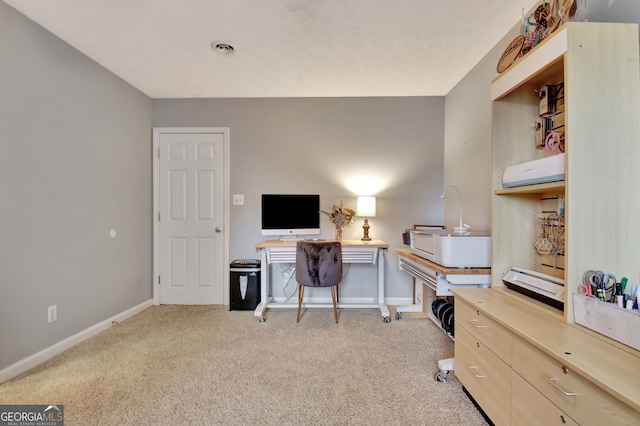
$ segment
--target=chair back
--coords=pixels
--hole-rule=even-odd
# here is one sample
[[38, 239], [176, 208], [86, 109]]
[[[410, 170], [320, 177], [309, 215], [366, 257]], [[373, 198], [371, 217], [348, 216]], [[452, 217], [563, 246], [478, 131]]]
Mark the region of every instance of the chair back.
[[298, 241], [296, 247], [296, 279], [299, 284], [304, 286], [321, 287], [328, 287], [338, 285], [342, 278], [342, 258], [341, 243], [338, 241]]

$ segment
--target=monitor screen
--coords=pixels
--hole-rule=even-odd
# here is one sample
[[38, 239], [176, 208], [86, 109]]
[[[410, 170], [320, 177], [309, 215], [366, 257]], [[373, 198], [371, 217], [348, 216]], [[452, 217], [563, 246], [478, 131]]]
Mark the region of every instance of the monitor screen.
[[262, 194], [262, 218], [261, 235], [268, 235], [293, 236], [298, 235], [315, 235], [320, 234], [320, 199], [319, 195], [286, 194]]

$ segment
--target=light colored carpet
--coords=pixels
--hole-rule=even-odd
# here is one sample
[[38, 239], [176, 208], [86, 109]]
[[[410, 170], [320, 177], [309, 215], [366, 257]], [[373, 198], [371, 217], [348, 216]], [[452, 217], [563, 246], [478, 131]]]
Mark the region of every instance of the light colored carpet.
[[485, 421], [465, 395], [452, 373], [446, 383], [436, 382], [437, 360], [453, 356], [453, 342], [422, 314], [404, 313], [402, 319], [384, 324], [378, 310], [341, 310], [339, 325], [334, 324], [332, 309], [310, 309], [305, 311], [299, 325], [295, 323], [295, 310], [271, 310], [266, 313], [267, 321], [259, 324], [251, 311], [229, 311], [223, 306], [164, 306], [154, 306], [78, 345], [14, 379], [0, 385], [0, 404], [64, 404], [66, 425], [190, 424], [215, 425], [298, 425], [302, 424], [353, 425], [407, 424], [414, 425], [486, 425]]

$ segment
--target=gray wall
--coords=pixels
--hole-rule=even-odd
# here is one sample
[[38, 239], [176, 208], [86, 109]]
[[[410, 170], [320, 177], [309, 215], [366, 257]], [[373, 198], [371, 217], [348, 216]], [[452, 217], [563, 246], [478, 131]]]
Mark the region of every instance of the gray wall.
[[[444, 97], [385, 98], [203, 99], [153, 100], [153, 125], [162, 127], [199, 126], [222, 126], [230, 128], [231, 194], [245, 194], [245, 206], [231, 206], [230, 229], [230, 259], [258, 257], [253, 246], [264, 238], [260, 234], [260, 194], [265, 193], [320, 193], [322, 209], [329, 210], [334, 202], [344, 201], [345, 205], [355, 208], [357, 195], [375, 195], [377, 199], [377, 216], [370, 220], [372, 238], [381, 238], [392, 245], [386, 257], [387, 297], [409, 299], [412, 295], [411, 279], [399, 272], [394, 248], [402, 246], [401, 232], [415, 223], [443, 223], [443, 204], [439, 196], [442, 190], [444, 125]], [[343, 297], [374, 296], [370, 288], [354, 289], [370, 279], [375, 268], [351, 267], [346, 283], [340, 287]], [[355, 223], [344, 231], [344, 238], [362, 238], [362, 219], [357, 218]], [[321, 225], [323, 238], [334, 237], [333, 226], [323, 214]], [[359, 185], [363, 181], [373, 185], [371, 194], [360, 194]], [[349, 279], [361, 284], [349, 286]], [[275, 276], [274, 288], [279, 287]]]
[[640, 2], [637, 0], [587, 0], [587, 20], [593, 22], [609, 22], [632, 23], [640, 23]]
[[[151, 100], [80, 53], [0, 2], [0, 186], [1, 214], [0, 245], [0, 370], [68, 337], [151, 298], [152, 251], [151, 246]], [[47, 324], [47, 306], [57, 304], [58, 321]], [[108, 235], [111, 228], [118, 233], [114, 240]]]

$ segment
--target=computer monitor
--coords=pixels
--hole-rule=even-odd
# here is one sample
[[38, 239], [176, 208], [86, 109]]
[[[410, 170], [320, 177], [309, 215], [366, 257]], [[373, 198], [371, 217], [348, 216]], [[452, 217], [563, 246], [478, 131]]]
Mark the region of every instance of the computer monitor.
[[316, 235], [320, 234], [320, 196], [316, 194], [263, 194], [261, 211], [262, 213], [261, 232], [262, 236], [278, 236], [294, 238], [297, 236], [308, 235]]

